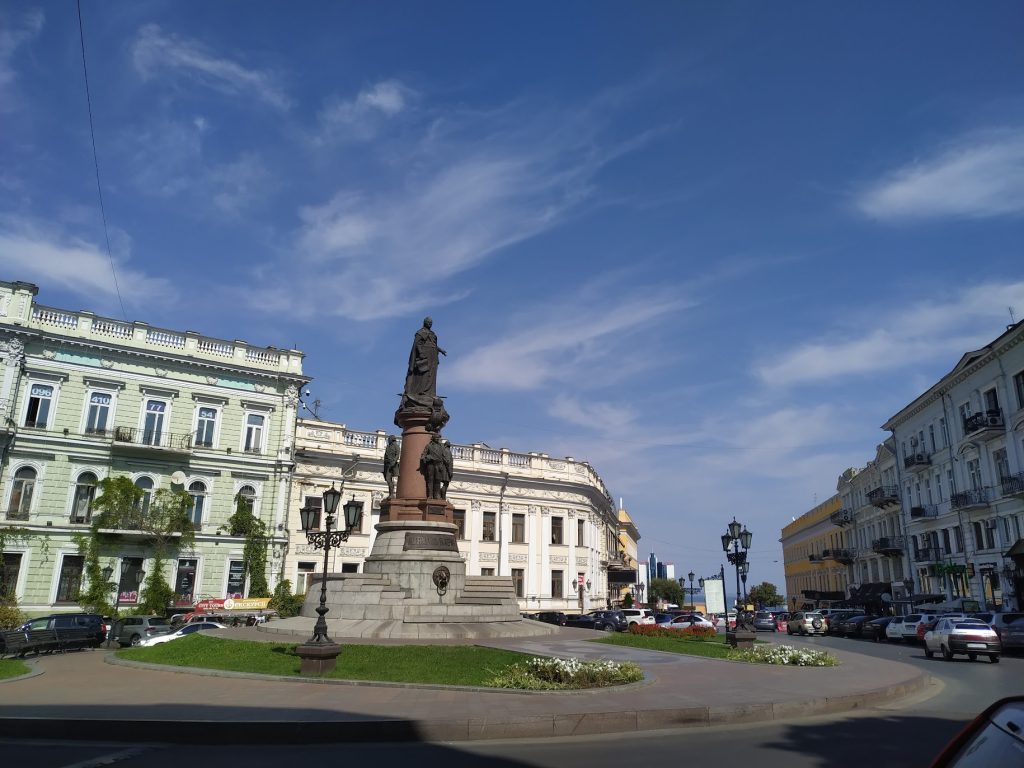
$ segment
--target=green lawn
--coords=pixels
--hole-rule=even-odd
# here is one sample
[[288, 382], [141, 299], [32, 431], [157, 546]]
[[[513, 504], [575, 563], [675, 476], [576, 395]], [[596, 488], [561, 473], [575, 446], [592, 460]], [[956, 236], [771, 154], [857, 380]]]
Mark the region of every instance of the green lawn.
[[[480, 686], [498, 670], [533, 657], [523, 654], [476, 646], [384, 646], [343, 644], [336, 669], [326, 677], [351, 680], [364, 680], [472, 686]], [[151, 663], [286, 676], [299, 676], [300, 660], [294, 653], [294, 644], [284, 644], [218, 639], [197, 633], [188, 637], [148, 648], [122, 649], [116, 653], [121, 658]]]
[[724, 636], [706, 640], [692, 640], [670, 637], [651, 637], [625, 632], [627, 633], [614, 633], [593, 642], [689, 655], [693, 655], [714, 658], [727, 659], [732, 649], [725, 643]]
[[0, 679], [6, 679], [20, 676], [29, 672], [30, 668], [23, 662], [17, 659], [0, 659]]

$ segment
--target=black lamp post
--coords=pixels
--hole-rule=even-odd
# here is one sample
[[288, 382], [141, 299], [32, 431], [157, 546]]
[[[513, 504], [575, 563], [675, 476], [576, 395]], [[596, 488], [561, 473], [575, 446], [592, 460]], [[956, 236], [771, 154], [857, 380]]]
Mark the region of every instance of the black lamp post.
[[[680, 577], [679, 581], [683, 591], [689, 595], [690, 599], [690, 611], [694, 610], [695, 606], [693, 597], [696, 593], [699, 590], [693, 586], [695, 575], [691, 570], [687, 575], [687, 578], [689, 582], [689, 587], [685, 586], [684, 578]], [[700, 589], [703, 589], [703, 578], [700, 578]]]
[[334, 516], [343, 493], [332, 487], [323, 493], [323, 510], [325, 514], [325, 529], [321, 531], [315, 530], [318, 508], [307, 506], [300, 509], [301, 524], [309, 544], [324, 551], [324, 562], [319, 605], [316, 609], [318, 616], [312, 637], [303, 645], [297, 647], [296, 652], [302, 659], [301, 674], [321, 674], [335, 668], [337, 656], [340, 652], [340, 646], [330, 639], [325, 616], [329, 611], [326, 605], [327, 577], [330, 549], [339, 547], [360, 524], [364, 504], [353, 497], [343, 506], [344, 520], [342, 529], [334, 530]]
[[743, 599], [744, 607], [746, 607], [748, 600], [746, 585], [749, 568], [749, 561], [744, 561], [740, 566], [740, 575], [743, 586]]
[[[741, 624], [740, 585], [741, 566], [746, 566], [747, 560], [747, 552], [751, 546], [752, 534], [745, 526], [738, 522], [734, 519], [728, 524], [727, 532], [721, 535], [721, 542], [728, 559], [735, 567], [736, 577], [737, 621], [736, 628], [739, 632]], [[745, 608], [746, 599], [745, 594], [746, 570], [743, 574], [744, 591], [742, 608]]]

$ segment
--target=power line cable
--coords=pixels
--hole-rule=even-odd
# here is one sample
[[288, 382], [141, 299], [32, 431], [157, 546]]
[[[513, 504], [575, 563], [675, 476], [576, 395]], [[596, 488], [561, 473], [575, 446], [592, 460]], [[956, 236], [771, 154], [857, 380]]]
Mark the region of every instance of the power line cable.
[[127, 322], [128, 320], [120, 290], [110, 244], [99, 169], [88, 75], [81, 9], [81, 0], [76, 0], [77, 13], [80, 36], [80, 41], [88, 116], [95, 173], [101, 218], [107, 252], [115, 288], [122, 314], [122, 318]]

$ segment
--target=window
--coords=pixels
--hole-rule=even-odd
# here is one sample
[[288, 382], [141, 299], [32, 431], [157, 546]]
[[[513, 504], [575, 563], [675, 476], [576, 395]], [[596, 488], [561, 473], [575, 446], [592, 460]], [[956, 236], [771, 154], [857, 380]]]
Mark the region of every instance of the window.
[[175, 594], [174, 599], [175, 605], [180, 607], [191, 606], [194, 602], [194, 593], [197, 570], [197, 559], [178, 559], [177, 570], [174, 585]]
[[935, 477], [937, 499], [940, 504], [943, 501], [942, 480], [941, 474], [936, 474]]
[[582, 519], [577, 519], [577, 538], [576, 540], [577, 546], [584, 546], [585, 542], [584, 540], [585, 534], [585, 521]]
[[162, 445], [164, 421], [167, 405], [165, 401], [151, 399], [146, 401], [143, 430], [143, 443], [146, 445]]
[[1005, 478], [1010, 477], [1010, 471], [1006, 448], [1002, 448], [993, 452], [993, 460], [996, 470], [996, 477], [1000, 482]]
[[249, 413], [246, 417], [246, 421], [244, 447], [244, 451], [250, 453], [261, 453], [263, 445], [263, 438], [265, 419], [265, 415]]
[[89, 401], [85, 429], [86, 434], [94, 434], [103, 435], [107, 432], [109, 420], [112, 397], [109, 393], [97, 392], [92, 392], [89, 397]]
[[13, 596], [16, 591], [20, 569], [22, 555], [19, 553], [11, 553], [7, 552], [2, 554], [2, 559], [0, 559], [0, 595], [6, 595]]
[[995, 524], [995, 520], [988, 520], [984, 526], [984, 531], [986, 538], [986, 544], [988, 549], [994, 549], [996, 545], [994, 540]]
[[236, 504], [236, 508], [240, 509], [244, 508], [255, 514], [256, 489], [250, 485], [245, 485], [240, 488], [237, 493], [235, 498]]
[[56, 597], [56, 603], [73, 603], [77, 602], [81, 586], [84, 563], [84, 556], [63, 555]]
[[358, 573], [358, 563], [352, 562], [343, 562], [341, 565], [341, 573]]
[[524, 569], [513, 568], [511, 571], [516, 597], [520, 598], [524, 597]]
[[564, 572], [560, 570], [551, 570], [551, 598], [560, 598], [564, 597], [564, 588], [563, 584], [564, 578]]
[[992, 414], [1000, 412], [997, 393], [994, 387], [982, 393], [986, 411]]
[[495, 568], [481, 568], [481, 576], [495, 576]]
[[30, 511], [37, 474], [35, 470], [29, 467], [23, 467], [15, 472], [7, 513], [7, 519], [14, 520], [28, 520]]
[[84, 472], [77, 478], [74, 494], [70, 522], [76, 524], [88, 524], [91, 520], [91, 505], [94, 498], [98, 480], [96, 475], [91, 472]]
[[982, 524], [979, 522], [974, 522], [972, 525], [975, 549], [978, 550], [983, 549], [985, 544], [982, 529]]
[[231, 560], [229, 563], [226, 593], [225, 597], [238, 599], [244, 597], [245, 577], [245, 566], [244, 561], [238, 560]]
[[948, 443], [948, 436], [946, 426], [946, 422], [944, 417], [940, 417], [939, 422], [940, 430], [940, 434], [942, 441], [942, 446], [943, 448], [947, 447]]
[[525, 514], [516, 513], [512, 515], [512, 543], [525, 543]]
[[979, 459], [972, 459], [967, 462], [967, 467], [971, 488], [973, 490], [978, 490], [982, 488], [982, 483]]
[[304, 496], [304, 506], [308, 508], [311, 507], [316, 510], [311, 524], [310, 530], [319, 530], [321, 527], [321, 516], [323, 499], [321, 495]]
[[1017, 407], [1020, 409], [1024, 409], [1024, 370], [1014, 375], [1013, 382], [1017, 400]]
[[959, 525], [954, 527], [954, 539], [957, 553], [962, 553], [964, 550], [964, 541], [962, 528]]
[[297, 566], [296, 594], [307, 593], [314, 582], [316, 566], [316, 562], [299, 562]]
[[192, 500], [189, 512], [189, 519], [197, 530], [201, 529], [204, 518], [205, 502], [207, 491], [207, 486], [202, 482], [197, 481], [189, 484], [188, 493]]
[[930, 448], [932, 453], [936, 453], [936, 445], [934, 429], [934, 425], [929, 424], [928, 429]]
[[197, 415], [197, 422], [195, 438], [195, 446], [202, 447], [212, 448], [214, 444], [216, 423], [218, 412], [216, 408], [203, 406], [198, 408]]
[[483, 523], [481, 541], [496, 541], [496, 512], [483, 512]]
[[961, 421], [961, 425], [965, 425], [967, 421], [972, 414], [971, 406], [969, 402], [963, 403], [959, 406], [959, 413]]
[[465, 517], [465, 510], [461, 509], [455, 509], [453, 512], [453, 522], [458, 526], [457, 536], [460, 540], [464, 540], [466, 538]]
[[943, 548], [944, 554], [948, 555], [952, 553], [950, 534], [948, 527], [941, 530], [942, 532]]
[[563, 543], [563, 518], [559, 517], [551, 517], [551, 544], [559, 545]]
[[45, 428], [48, 422], [48, 417], [52, 404], [54, 389], [53, 385], [38, 384], [32, 383], [30, 389], [30, 393], [24, 426], [28, 427]]
[[137, 479], [134, 484], [138, 488], [142, 491], [142, 496], [140, 500], [138, 509], [144, 515], [148, 513], [150, 507], [154, 485], [153, 479], [144, 476]]
[[122, 562], [121, 575], [118, 590], [120, 604], [137, 604], [139, 595], [139, 590], [144, 578], [143, 562], [142, 558], [124, 558]]

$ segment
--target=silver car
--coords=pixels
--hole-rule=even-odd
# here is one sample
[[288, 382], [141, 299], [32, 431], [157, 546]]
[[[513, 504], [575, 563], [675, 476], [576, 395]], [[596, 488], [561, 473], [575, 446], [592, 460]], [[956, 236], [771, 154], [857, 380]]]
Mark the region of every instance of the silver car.
[[966, 654], [972, 662], [980, 655], [986, 655], [991, 663], [998, 663], [1001, 650], [1000, 638], [993, 628], [980, 620], [962, 617], [945, 617], [937, 620], [935, 626], [924, 634], [925, 654], [927, 658], [932, 658], [935, 653], [941, 653], [945, 660], [951, 660], [955, 654]]
[[166, 618], [155, 616], [127, 616], [117, 620], [113, 633], [113, 638], [122, 646], [136, 646], [150, 638], [169, 633], [173, 629]]

